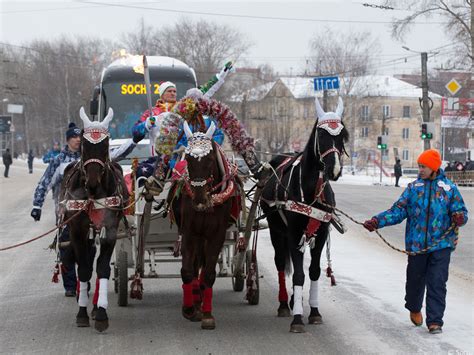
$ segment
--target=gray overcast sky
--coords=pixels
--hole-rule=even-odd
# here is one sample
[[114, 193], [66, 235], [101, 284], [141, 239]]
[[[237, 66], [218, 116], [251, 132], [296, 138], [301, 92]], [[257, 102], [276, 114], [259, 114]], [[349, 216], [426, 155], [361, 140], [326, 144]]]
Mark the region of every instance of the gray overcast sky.
[[[172, 2], [158, 1], [145, 1], [89, 0], [93, 2], [183, 11], [300, 19], [295, 21], [238, 17], [229, 17], [139, 9], [107, 5], [87, 4], [80, 1], [56, 0], [44, 1], [0, 0], [1, 41], [13, 44], [24, 44], [33, 39], [45, 39], [68, 35], [98, 36], [103, 38], [118, 39], [122, 33], [134, 30], [140, 18], [144, 18], [147, 24], [158, 26], [172, 25], [179, 17], [188, 16], [194, 19], [204, 18], [211, 21], [228, 24], [238, 29], [248, 37], [254, 44], [245, 60], [255, 64], [267, 62], [271, 64], [281, 73], [298, 72], [304, 68], [304, 57], [309, 54], [308, 42], [312, 35], [328, 27], [345, 31], [355, 31], [368, 30], [379, 39], [382, 49], [379, 59], [384, 64], [377, 68], [379, 73], [393, 73], [410, 72], [420, 67], [420, 58], [416, 56], [408, 59], [406, 63], [391, 64], [386, 62], [402, 57], [412, 55], [401, 48], [402, 44], [417, 51], [426, 51], [449, 44], [450, 40], [444, 35], [441, 24], [416, 24], [403, 43], [393, 40], [390, 36], [390, 25], [386, 23], [360, 23], [356, 21], [389, 22], [394, 17], [402, 17], [408, 15], [408, 11], [398, 10], [389, 11], [365, 7], [361, 3], [368, 2], [374, 4], [381, 3], [377, 0], [289, 1], [176, 1]], [[439, 66], [440, 55], [429, 61], [429, 67]], [[305, 21], [301, 19], [344, 21], [348, 22]], [[429, 21], [440, 22], [435, 17]]]

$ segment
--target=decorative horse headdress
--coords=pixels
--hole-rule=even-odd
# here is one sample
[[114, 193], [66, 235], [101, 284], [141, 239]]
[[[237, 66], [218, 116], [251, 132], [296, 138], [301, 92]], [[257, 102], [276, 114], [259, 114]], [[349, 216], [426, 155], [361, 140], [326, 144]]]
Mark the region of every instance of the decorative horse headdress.
[[216, 128], [214, 122], [212, 122], [206, 133], [198, 132], [192, 133], [188, 124], [185, 120], [183, 126], [185, 134], [188, 140], [188, 145], [185, 150], [186, 154], [198, 159], [199, 160], [203, 157], [208, 155], [212, 149], [212, 139], [214, 132]]
[[93, 144], [98, 144], [106, 138], [110, 136], [108, 129], [109, 122], [113, 119], [113, 111], [110, 107], [107, 115], [102, 122], [96, 121], [91, 121], [86, 114], [84, 109], [85, 108], [81, 107], [80, 112], [80, 116], [84, 124], [84, 130], [83, 137], [88, 141]]
[[316, 111], [318, 120], [318, 128], [322, 128], [332, 135], [337, 137], [344, 127], [342, 124], [342, 114], [344, 109], [343, 104], [342, 98], [340, 96], [338, 100], [338, 105], [335, 112], [325, 112], [321, 106], [317, 98], [315, 98]]

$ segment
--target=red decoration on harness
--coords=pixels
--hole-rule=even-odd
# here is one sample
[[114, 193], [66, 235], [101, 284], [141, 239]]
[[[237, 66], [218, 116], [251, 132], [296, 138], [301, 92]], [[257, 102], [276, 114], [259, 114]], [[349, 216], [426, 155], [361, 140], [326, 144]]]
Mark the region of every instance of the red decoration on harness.
[[106, 209], [95, 209], [93, 203], [90, 203], [89, 208], [87, 212], [90, 219], [96, 228], [99, 229], [103, 226], [103, 222], [105, 214]]
[[59, 263], [56, 263], [56, 265], [54, 269], [52, 280], [53, 283], [58, 283], [59, 281], [59, 275], [60, 271], [59, 267]]
[[336, 282], [335, 277], [333, 273], [332, 269], [329, 265], [326, 270], [326, 276], [330, 278], [331, 282], [331, 286], [335, 286], [337, 285]]
[[319, 228], [321, 224], [321, 221], [314, 219], [311, 218], [309, 221], [307, 226], [305, 232], [304, 232], [307, 238], [313, 237], [315, 235]]

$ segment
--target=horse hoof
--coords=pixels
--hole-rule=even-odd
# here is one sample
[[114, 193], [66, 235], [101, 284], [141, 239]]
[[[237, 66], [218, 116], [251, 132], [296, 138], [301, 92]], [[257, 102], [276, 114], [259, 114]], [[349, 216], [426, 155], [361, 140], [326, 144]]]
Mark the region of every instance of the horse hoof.
[[290, 317], [291, 315], [291, 313], [287, 303], [284, 303], [282, 302], [279, 307], [277, 311], [278, 313], [278, 317]]
[[85, 307], [81, 307], [80, 306], [79, 311], [76, 316], [76, 325], [79, 327], [88, 327], [90, 326], [89, 322], [89, 318], [87, 312], [87, 308]]
[[210, 317], [203, 318], [201, 322], [201, 328], [207, 330], [211, 330], [215, 329], [215, 325], [216, 326], [214, 317], [210, 316]]
[[320, 316], [309, 316], [308, 319], [308, 324], [314, 324], [312, 325], [321, 324], [323, 323], [322, 316], [318, 315]]
[[98, 310], [97, 305], [93, 305], [93, 308], [91, 312], [91, 319], [94, 320], [96, 319], [96, 315]]
[[323, 322], [322, 317], [317, 307], [311, 307], [311, 311], [309, 316], [308, 319], [308, 324], [322, 324]]
[[182, 313], [183, 317], [191, 321], [192, 322], [197, 322], [202, 320], [202, 314], [200, 311], [196, 310], [194, 306], [190, 307], [184, 307], [183, 305], [182, 309]]
[[304, 324], [291, 324], [290, 328], [290, 332], [293, 333], [305, 333], [305, 328]]
[[89, 318], [89, 317], [86, 318], [76, 317], [76, 323], [77, 327], [90, 327]]
[[100, 321], [96, 320], [95, 323], [95, 329], [99, 332], [103, 332], [108, 329], [109, 325], [108, 319]]
[[109, 326], [108, 319], [106, 311], [106, 309], [102, 307], [98, 307], [95, 316], [95, 328], [98, 332], [102, 332], [106, 330]]

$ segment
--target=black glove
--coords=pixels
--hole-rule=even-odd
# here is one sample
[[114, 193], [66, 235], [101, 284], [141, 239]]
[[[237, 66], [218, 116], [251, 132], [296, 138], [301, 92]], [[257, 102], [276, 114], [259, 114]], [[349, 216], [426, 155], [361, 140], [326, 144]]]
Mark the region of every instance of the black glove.
[[41, 209], [39, 208], [33, 208], [31, 212], [31, 216], [35, 221], [39, 221], [41, 217]]

